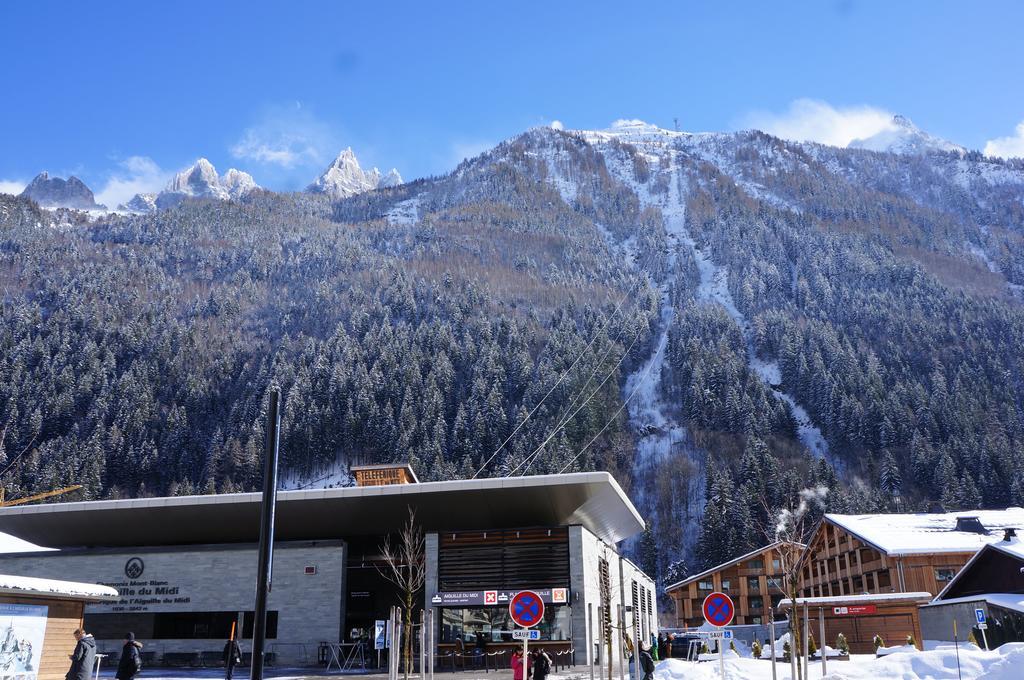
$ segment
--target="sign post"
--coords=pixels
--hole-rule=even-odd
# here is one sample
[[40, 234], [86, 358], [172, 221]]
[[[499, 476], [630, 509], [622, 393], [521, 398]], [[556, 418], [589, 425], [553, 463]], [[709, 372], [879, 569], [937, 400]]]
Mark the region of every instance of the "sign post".
[[520, 591], [509, 600], [509, 612], [513, 622], [527, 630], [519, 631], [513, 631], [513, 639], [517, 639], [522, 636], [523, 643], [523, 677], [528, 677], [527, 669], [528, 659], [528, 639], [539, 639], [539, 631], [528, 630], [541, 622], [544, 617], [544, 604], [542, 598], [534, 591]]
[[[731, 623], [735, 614], [735, 607], [733, 602], [727, 594], [715, 591], [709, 594], [703, 602], [702, 609], [705, 620], [711, 625], [719, 628], [723, 628]], [[724, 633], [730, 631], [723, 631], [723, 637], [718, 639], [720, 676], [725, 679], [724, 656]]]
[[986, 651], [989, 651], [986, 634], [987, 624], [986, 614], [984, 608], [976, 608], [974, 611], [979, 630], [981, 631], [984, 645]]

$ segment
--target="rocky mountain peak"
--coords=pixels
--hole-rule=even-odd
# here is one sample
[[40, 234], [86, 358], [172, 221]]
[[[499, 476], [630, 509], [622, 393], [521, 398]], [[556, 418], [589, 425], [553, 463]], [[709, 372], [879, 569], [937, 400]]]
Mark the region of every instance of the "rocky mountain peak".
[[93, 192], [79, 178], [72, 176], [66, 180], [59, 177], [51, 177], [48, 172], [44, 171], [37, 175], [23, 191], [21, 195], [35, 200], [40, 206], [54, 208], [63, 207], [83, 210], [104, 209], [106, 207], [96, 203]]
[[394, 168], [385, 176], [376, 167], [366, 172], [362, 168], [350, 146], [342, 151], [317, 179], [306, 188], [308, 192], [325, 194], [335, 199], [343, 198], [379, 188], [395, 186], [402, 183], [402, 178]]

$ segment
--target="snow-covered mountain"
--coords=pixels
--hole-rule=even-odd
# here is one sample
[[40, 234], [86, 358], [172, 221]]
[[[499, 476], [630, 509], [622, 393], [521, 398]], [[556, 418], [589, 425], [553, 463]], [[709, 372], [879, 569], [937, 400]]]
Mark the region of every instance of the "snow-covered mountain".
[[219, 176], [214, 166], [205, 158], [200, 158], [190, 167], [176, 174], [164, 190], [156, 194], [138, 194], [119, 208], [125, 210], [135, 212], [147, 212], [172, 207], [187, 198], [210, 198], [222, 200], [236, 200], [260, 188], [250, 174], [231, 168], [223, 176]]
[[93, 193], [79, 178], [72, 176], [66, 180], [59, 177], [50, 177], [47, 171], [43, 171], [34, 178], [21, 194], [36, 201], [41, 207], [57, 208], [61, 207], [85, 210], [102, 210], [106, 207], [96, 203]]
[[377, 167], [364, 172], [350, 146], [340, 153], [337, 157], [316, 180], [307, 187], [308, 192], [325, 194], [335, 199], [343, 198], [375, 189], [398, 186], [404, 182], [397, 170], [393, 169], [383, 176]]
[[932, 135], [920, 129], [904, 116], [896, 114], [893, 118], [890, 127], [866, 138], [853, 140], [848, 147], [875, 151], [902, 154], [921, 154], [934, 151], [966, 153], [966, 149], [952, 142]]

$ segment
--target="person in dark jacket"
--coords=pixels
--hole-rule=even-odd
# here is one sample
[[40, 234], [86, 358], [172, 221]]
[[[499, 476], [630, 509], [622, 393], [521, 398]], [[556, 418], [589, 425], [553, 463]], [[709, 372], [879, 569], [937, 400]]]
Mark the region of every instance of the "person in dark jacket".
[[70, 655], [71, 665], [65, 680], [91, 680], [95, 668], [96, 656], [96, 640], [82, 628], [78, 628], [73, 633], [77, 642], [74, 652]]
[[533, 680], [544, 680], [551, 671], [551, 658], [542, 648], [535, 648], [531, 653], [531, 658], [532, 676]]
[[658, 656], [660, 660], [663, 660], [669, 658], [668, 647], [668, 640], [666, 635], [663, 633], [658, 635]]
[[653, 680], [655, 668], [655, 663], [650, 653], [650, 646], [646, 644], [642, 644], [639, 656], [640, 669], [643, 671], [642, 680]]
[[132, 680], [136, 674], [140, 672], [142, 664], [140, 651], [142, 647], [141, 643], [136, 641], [134, 633], [128, 632], [125, 637], [125, 641], [119, 661], [115, 677], [119, 680]]
[[232, 680], [233, 670], [235, 666], [241, 663], [241, 650], [236, 640], [232, 638], [227, 641], [222, 655], [226, 670], [226, 680]]

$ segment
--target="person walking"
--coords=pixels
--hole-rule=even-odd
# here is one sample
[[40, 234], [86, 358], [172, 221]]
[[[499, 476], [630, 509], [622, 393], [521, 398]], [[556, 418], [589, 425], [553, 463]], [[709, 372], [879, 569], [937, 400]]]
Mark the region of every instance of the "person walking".
[[521, 648], [516, 647], [513, 652], [510, 663], [513, 673], [513, 680], [528, 680], [529, 674], [528, 659], [524, 658]]
[[655, 668], [655, 663], [650, 652], [650, 646], [644, 642], [641, 646], [639, 654], [639, 663], [642, 673], [641, 680], [653, 680]]
[[77, 643], [73, 653], [69, 657], [71, 664], [65, 680], [90, 680], [95, 669], [96, 657], [96, 640], [82, 628], [76, 628], [73, 633]]
[[241, 650], [236, 640], [233, 637], [228, 639], [223, 652], [223, 659], [226, 671], [226, 680], [232, 680], [233, 672], [235, 666], [241, 663]]
[[115, 677], [118, 680], [133, 680], [134, 676], [140, 672], [142, 667], [140, 651], [143, 645], [136, 640], [133, 632], [128, 632], [125, 637], [125, 643], [119, 660]]
[[535, 648], [531, 654], [531, 661], [533, 670], [532, 674], [533, 680], [546, 680], [546, 677], [550, 674], [552, 665], [550, 656], [541, 648]]

